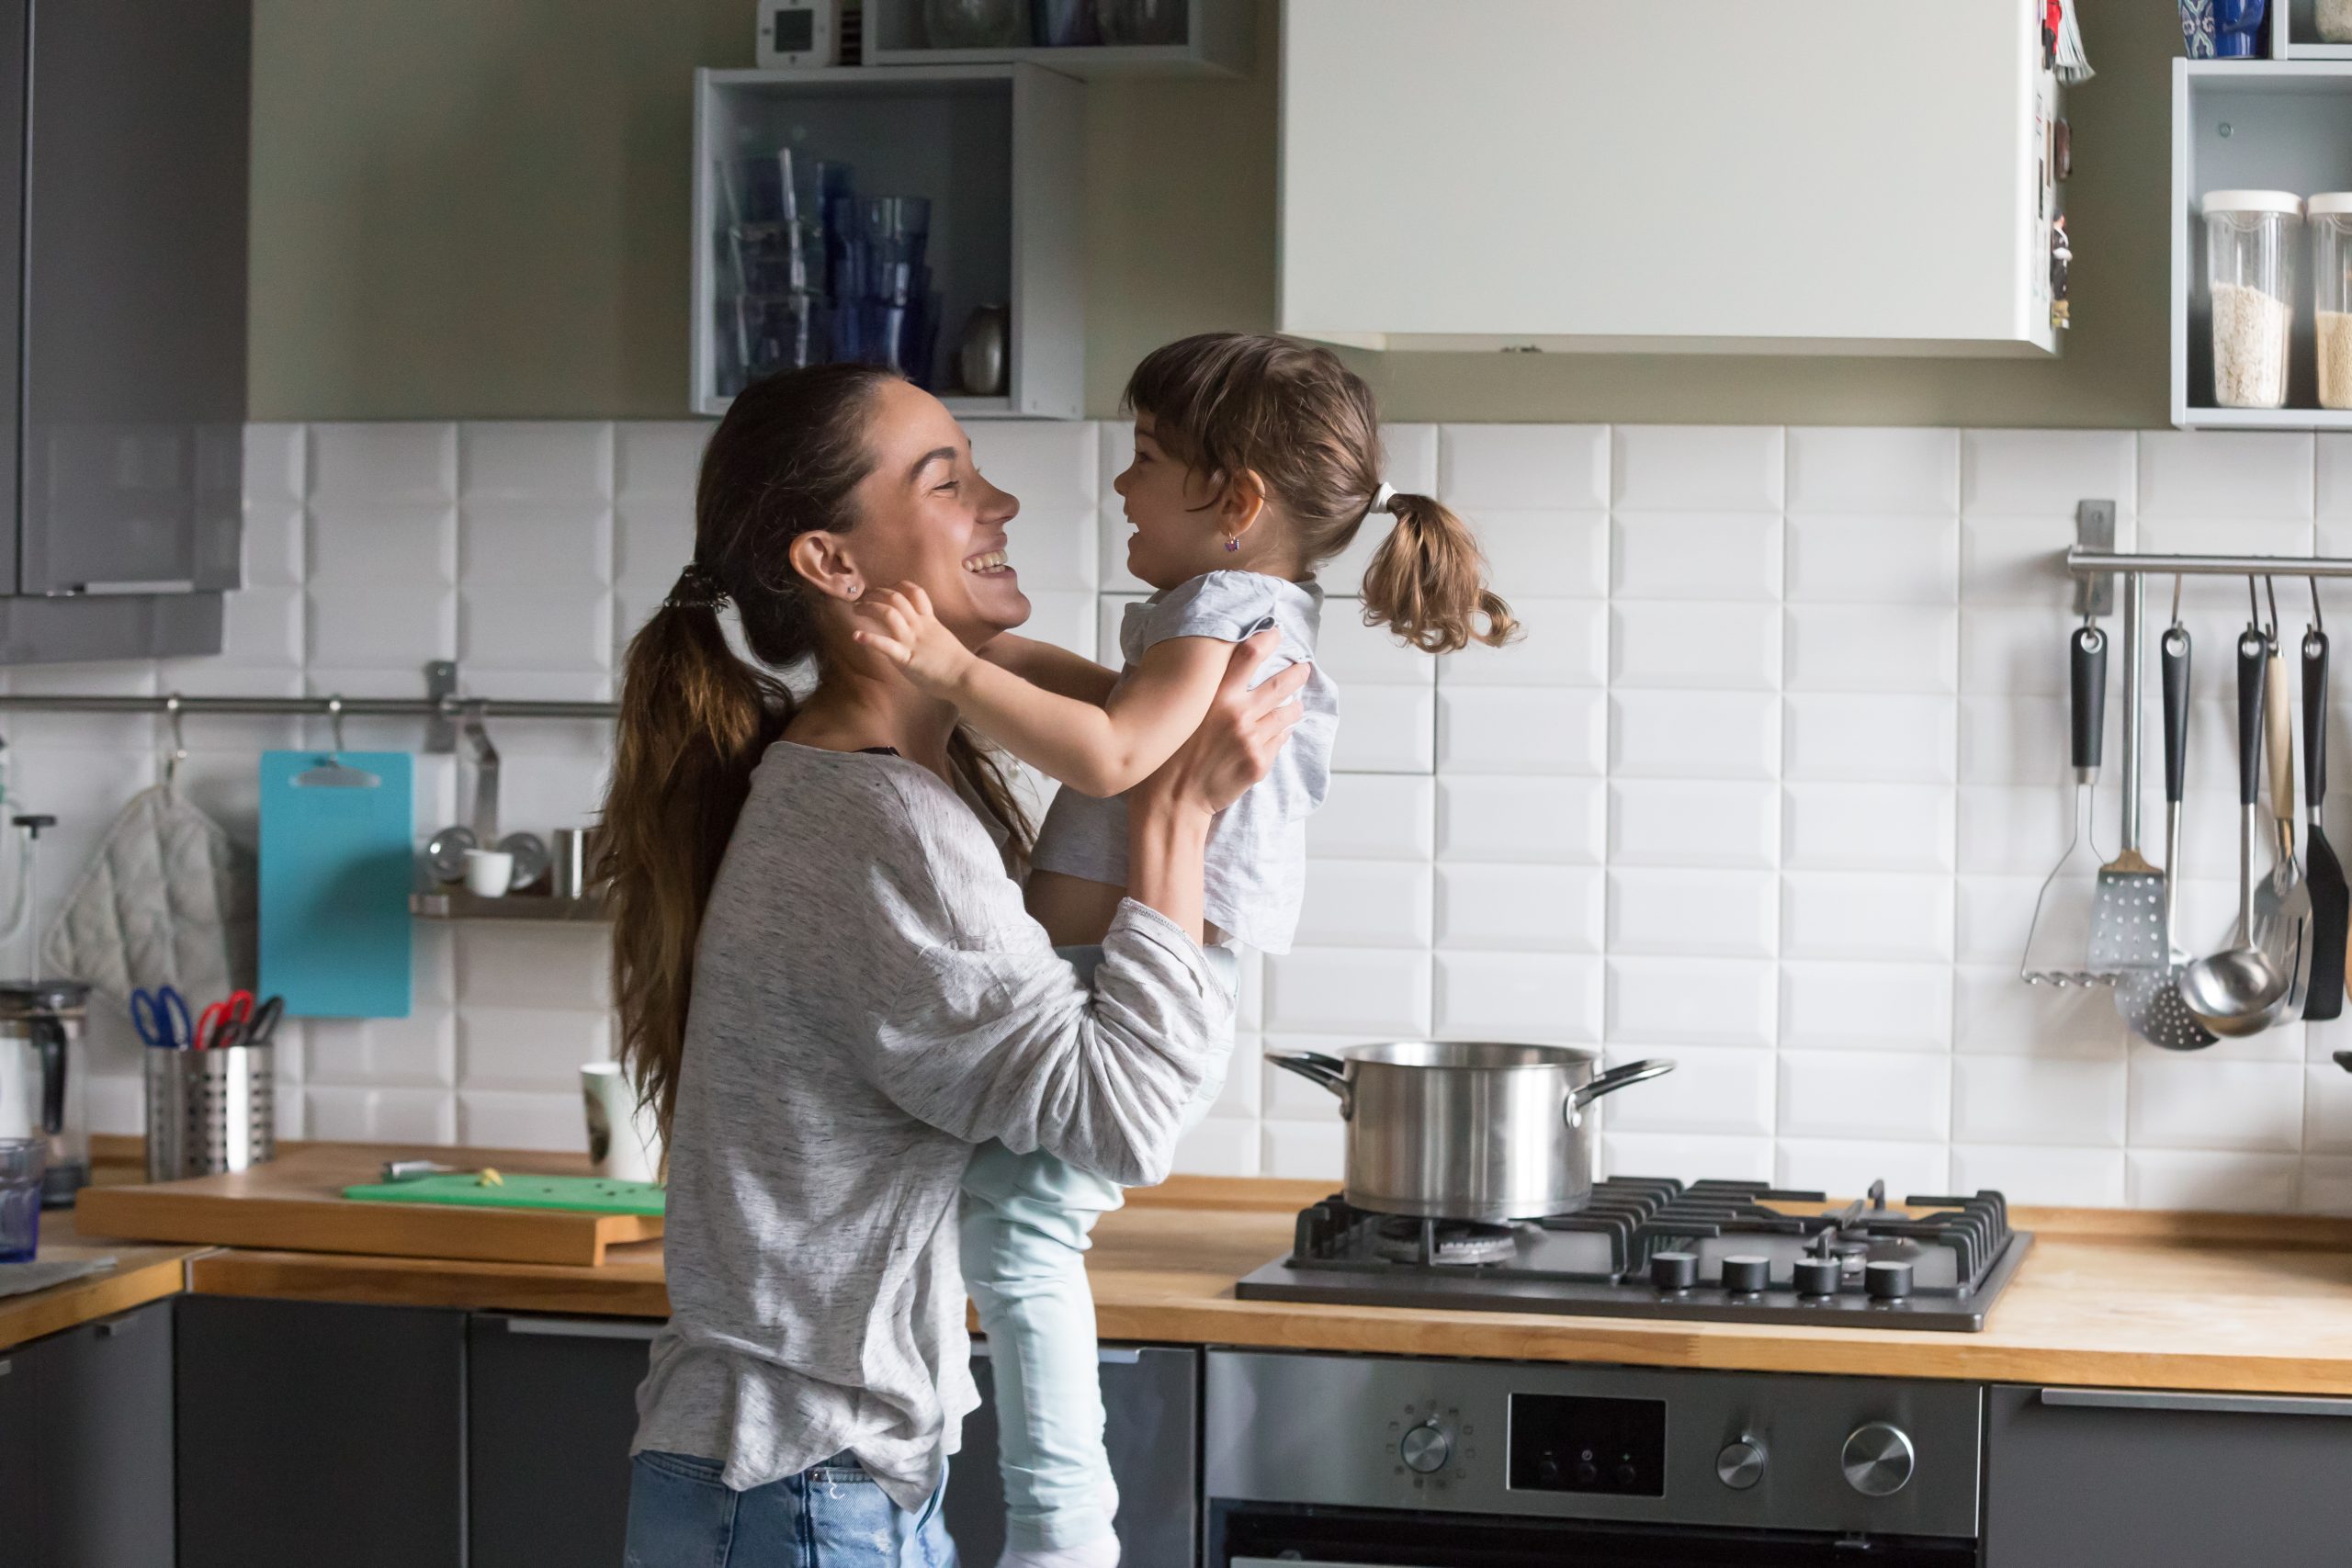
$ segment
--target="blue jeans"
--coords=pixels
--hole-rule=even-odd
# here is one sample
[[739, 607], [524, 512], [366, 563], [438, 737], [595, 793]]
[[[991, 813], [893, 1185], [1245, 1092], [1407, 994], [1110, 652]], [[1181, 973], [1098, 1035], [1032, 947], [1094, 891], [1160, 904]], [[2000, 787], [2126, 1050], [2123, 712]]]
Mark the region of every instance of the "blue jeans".
[[[992, 1141], [977, 1148], [964, 1179], [960, 1232], [962, 1268], [991, 1357], [1009, 1546], [1034, 1551], [1074, 1546], [1112, 1534], [1112, 1478], [1104, 1443], [1094, 1309], [1083, 1263], [1099, 1216], [1124, 1204], [1122, 1188], [1039, 1150], [1019, 1155]], [[1225, 1062], [1220, 1058], [1187, 1110], [1186, 1126], [1198, 1120], [1222, 1088]], [[1210, 948], [1211, 969], [1230, 992], [1237, 984], [1236, 959], [1229, 949]], [[1098, 947], [1057, 949], [1089, 982], [1102, 952]]]
[[849, 1453], [841, 1453], [803, 1472], [741, 1492], [721, 1483], [722, 1465], [709, 1459], [642, 1450], [633, 1459], [626, 1534], [625, 1568], [956, 1568], [957, 1555], [940, 1514], [944, 1483], [918, 1515], [900, 1509]]

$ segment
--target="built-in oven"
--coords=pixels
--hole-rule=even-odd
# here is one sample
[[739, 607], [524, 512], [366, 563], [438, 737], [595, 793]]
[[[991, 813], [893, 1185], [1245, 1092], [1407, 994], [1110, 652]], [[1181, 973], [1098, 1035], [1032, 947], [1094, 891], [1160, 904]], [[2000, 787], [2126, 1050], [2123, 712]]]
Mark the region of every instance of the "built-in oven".
[[1306, 1563], [1333, 1568], [1808, 1568], [1814, 1564], [1958, 1568], [1977, 1561], [1984, 1390], [1974, 1383], [1221, 1350], [1208, 1355], [1204, 1416], [1208, 1568]]

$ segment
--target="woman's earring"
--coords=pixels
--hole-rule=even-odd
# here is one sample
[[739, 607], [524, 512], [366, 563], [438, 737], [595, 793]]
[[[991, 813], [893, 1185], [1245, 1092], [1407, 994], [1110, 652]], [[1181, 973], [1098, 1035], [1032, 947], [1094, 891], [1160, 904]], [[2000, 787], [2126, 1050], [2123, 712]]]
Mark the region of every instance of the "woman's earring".
[[1226, 551], [1229, 553], [1238, 552], [1238, 536], [1227, 536], [1225, 545]]

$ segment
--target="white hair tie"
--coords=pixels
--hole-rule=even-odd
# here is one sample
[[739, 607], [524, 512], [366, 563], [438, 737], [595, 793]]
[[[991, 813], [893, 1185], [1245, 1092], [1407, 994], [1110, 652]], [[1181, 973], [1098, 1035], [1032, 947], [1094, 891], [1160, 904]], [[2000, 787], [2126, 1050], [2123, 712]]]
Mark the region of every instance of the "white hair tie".
[[1378, 487], [1367, 509], [1367, 513], [1390, 511], [1392, 502], [1397, 492], [1392, 485], [1383, 481]]

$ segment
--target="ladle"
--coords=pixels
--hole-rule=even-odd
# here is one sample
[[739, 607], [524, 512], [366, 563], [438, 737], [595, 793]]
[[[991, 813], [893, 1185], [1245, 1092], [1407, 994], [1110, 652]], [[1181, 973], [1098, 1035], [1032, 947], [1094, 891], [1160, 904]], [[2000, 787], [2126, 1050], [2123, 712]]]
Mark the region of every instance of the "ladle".
[[2269, 646], [2257, 626], [2250, 626], [2238, 641], [2238, 724], [2240, 798], [2243, 810], [2239, 917], [2231, 947], [2192, 963], [2183, 971], [2179, 989], [2189, 1010], [2206, 1028], [2222, 1036], [2240, 1037], [2259, 1032], [2284, 1013], [2290, 1000], [2292, 980], [2256, 944], [2254, 935], [2255, 855], [2262, 828], [2256, 785], [2263, 725], [2265, 675]]

